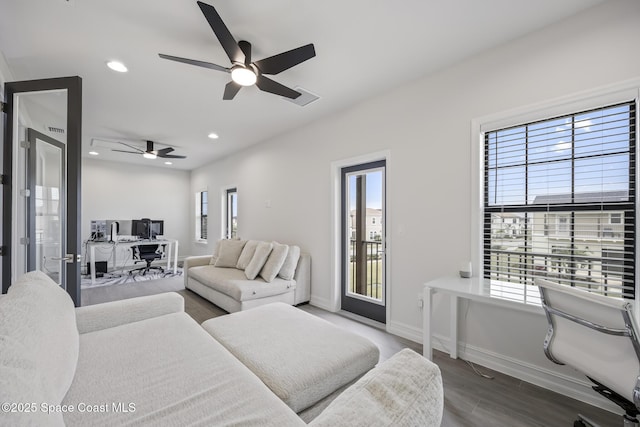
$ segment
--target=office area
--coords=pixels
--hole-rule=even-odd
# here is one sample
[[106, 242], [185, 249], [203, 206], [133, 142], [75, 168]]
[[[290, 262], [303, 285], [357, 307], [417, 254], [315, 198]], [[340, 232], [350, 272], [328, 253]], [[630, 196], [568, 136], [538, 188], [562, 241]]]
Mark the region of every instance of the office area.
[[[160, 169], [156, 167], [127, 165], [115, 162], [84, 158], [82, 174], [83, 179], [82, 198], [83, 284], [92, 284], [91, 275], [87, 268], [92, 259], [91, 252], [95, 252], [95, 261], [106, 263], [98, 267], [98, 273], [106, 267], [117, 275], [128, 276], [130, 270], [145, 266], [147, 262], [134, 263], [134, 252], [132, 248], [142, 243], [146, 243], [152, 247], [159, 241], [166, 245], [161, 258], [154, 260], [152, 265], [159, 266], [173, 274], [180, 274], [177, 263], [183, 259], [188, 242], [189, 216], [189, 173], [185, 171]], [[140, 230], [133, 229], [133, 222], [144, 218], [162, 220], [162, 234], [158, 235], [159, 230], [155, 230], [155, 239], [142, 238], [144, 228]], [[101, 224], [101, 236], [96, 236], [92, 230], [92, 221]], [[117, 243], [113, 241], [111, 233], [112, 224], [118, 222]], [[141, 281], [140, 271], [133, 274]]]
[[[132, 280], [139, 280], [141, 275], [151, 281], [150, 275], [154, 273], [160, 274], [164, 277], [178, 274], [178, 251], [179, 245], [177, 240], [168, 238], [164, 234], [164, 221], [144, 218], [129, 220], [91, 220], [91, 237], [85, 244], [86, 269], [83, 273], [84, 277], [91, 280], [87, 283], [83, 281], [84, 286], [99, 284], [97, 278]], [[163, 267], [157, 263], [164, 260], [167, 264]], [[113, 283], [103, 279], [102, 284]], [[142, 263], [142, 267], [137, 267], [138, 263]]]

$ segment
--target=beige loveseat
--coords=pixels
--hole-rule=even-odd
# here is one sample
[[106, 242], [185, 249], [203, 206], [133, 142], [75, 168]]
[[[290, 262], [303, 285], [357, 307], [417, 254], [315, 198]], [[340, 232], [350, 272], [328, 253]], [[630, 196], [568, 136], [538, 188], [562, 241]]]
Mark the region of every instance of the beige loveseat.
[[219, 240], [212, 255], [187, 257], [183, 265], [185, 288], [192, 290], [218, 306], [231, 313], [274, 302], [283, 302], [291, 305], [295, 305], [309, 301], [311, 292], [311, 259], [308, 253], [300, 253], [300, 248], [294, 245], [286, 245], [275, 242], [251, 240]]
[[[0, 300], [0, 426], [44, 426], [133, 425], [140, 426], [179, 425], [306, 426], [304, 422], [253, 373], [183, 311], [184, 301], [179, 294], [169, 293], [120, 301], [75, 309], [69, 296], [43, 273], [29, 273], [18, 280]], [[437, 366], [407, 348], [370, 371], [348, 388], [311, 422], [310, 426], [439, 426], [442, 416], [443, 396], [440, 372]]]

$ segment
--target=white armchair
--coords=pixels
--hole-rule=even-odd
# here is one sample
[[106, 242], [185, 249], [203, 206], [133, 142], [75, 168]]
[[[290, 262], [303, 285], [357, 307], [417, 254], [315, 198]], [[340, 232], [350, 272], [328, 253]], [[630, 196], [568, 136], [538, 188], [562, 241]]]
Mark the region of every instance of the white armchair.
[[[569, 365], [586, 375], [594, 384], [593, 389], [618, 405], [625, 411], [624, 426], [638, 426], [638, 417], [640, 406], [640, 344], [638, 338], [638, 330], [631, 313], [630, 301], [602, 296], [587, 291], [537, 278], [535, 282], [539, 288], [549, 327], [544, 343], [544, 350], [547, 357], [555, 363]], [[573, 426], [595, 426], [593, 422], [579, 414], [579, 418]]]

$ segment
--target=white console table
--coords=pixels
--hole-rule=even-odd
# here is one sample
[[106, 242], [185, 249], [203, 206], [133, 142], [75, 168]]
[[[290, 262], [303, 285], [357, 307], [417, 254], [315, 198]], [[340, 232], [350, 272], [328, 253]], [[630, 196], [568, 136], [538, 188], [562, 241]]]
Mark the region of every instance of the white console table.
[[459, 299], [462, 298], [479, 302], [544, 315], [537, 287], [493, 281], [477, 277], [463, 278], [453, 276], [436, 279], [425, 284], [423, 294], [424, 307], [423, 312], [423, 354], [427, 359], [432, 360], [432, 327], [433, 295], [437, 292], [448, 294], [450, 298], [450, 357], [456, 359], [458, 351], [458, 313]]
[[[116, 242], [95, 242], [91, 241], [87, 243], [89, 251], [91, 278], [91, 283], [94, 284], [96, 279], [95, 262], [95, 250], [97, 246], [107, 246], [113, 251], [112, 260], [112, 267], [116, 268], [116, 256], [118, 247], [130, 247], [141, 245], [166, 245], [166, 260], [167, 262], [166, 269], [169, 270], [173, 268], [173, 273], [177, 274], [178, 254], [178, 241], [171, 239], [159, 239], [155, 240], [120, 241]], [[171, 262], [173, 257], [173, 267]]]

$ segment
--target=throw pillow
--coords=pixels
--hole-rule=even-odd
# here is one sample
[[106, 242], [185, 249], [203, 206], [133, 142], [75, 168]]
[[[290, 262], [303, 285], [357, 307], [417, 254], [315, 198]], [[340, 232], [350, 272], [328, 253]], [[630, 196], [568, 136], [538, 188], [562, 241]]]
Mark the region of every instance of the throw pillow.
[[235, 268], [241, 253], [246, 243], [246, 240], [225, 239], [220, 242], [218, 249], [218, 256], [214, 266], [218, 267]]
[[246, 277], [250, 280], [254, 280], [257, 276], [261, 270], [267, 259], [273, 247], [272, 242], [264, 242], [260, 241], [257, 246], [254, 254], [251, 260], [245, 269], [245, 273]]
[[300, 257], [301, 249], [297, 246], [290, 246], [288, 251], [287, 256], [280, 270], [278, 275], [282, 278], [286, 280], [293, 280], [298, 261]]
[[289, 248], [287, 245], [276, 243], [278, 242], [273, 242], [273, 248], [268, 258], [260, 272], [260, 276], [267, 282], [272, 282], [279, 272], [286, 259]]
[[259, 241], [255, 240], [249, 240], [245, 245], [241, 253], [237, 263], [236, 268], [241, 270], [245, 270], [247, 266], [252, 259]]
[[224, 239], [220, 239], [215, 243], [213, 247], [213, 251], [211, 259], [209, 264], [214, 266], [217, 260], [220, 242]]

